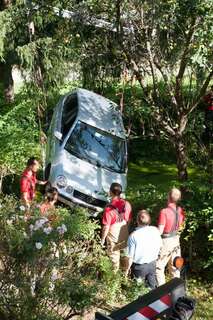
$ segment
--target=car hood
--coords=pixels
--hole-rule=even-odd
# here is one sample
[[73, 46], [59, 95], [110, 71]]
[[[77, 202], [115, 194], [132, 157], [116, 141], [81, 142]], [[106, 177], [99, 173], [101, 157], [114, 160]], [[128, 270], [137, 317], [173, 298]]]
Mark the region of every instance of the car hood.
[[53, 171], [57, 172], [57, 175], [64, 175], [67, 179], [67, 184], [71, 186], [75, 189], [98, 198], [105, 199], [109, 190], [111, 183], [116, 182], [120, 183], [124, 191], [126, 187], [126, 174], [117, 173], [95, 165], [79, 158], [71, 154], [65, 150], [62, 150], [57, 160], [57, 161], [52, 165], [58, 167]]

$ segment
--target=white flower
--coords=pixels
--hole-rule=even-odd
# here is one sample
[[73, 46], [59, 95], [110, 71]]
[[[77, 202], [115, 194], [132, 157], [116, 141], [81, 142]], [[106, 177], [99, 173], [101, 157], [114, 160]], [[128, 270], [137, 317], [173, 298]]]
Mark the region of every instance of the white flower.
[[35, 245], [38, 250], [40, 250], [42, 247], [43, 246], [42, 243], [38, 242], [36, 242]]
[[136, 278], [136, 282], [138, 285], [142, 283], [143, 282], [142, 278], [138, 277], [140, 278]]
[[46, 217], [44, 217], [40, 219], [35, 222], [34, 230], [36, 231], [37, 230], [41, 228], [42, 228], [42, 227], [45, 223], [49, 221]]
[[62, 226], [57, 227], [57, 230], [61, 236], [63, 234], [66, 232], [67, 232], [67, 228], [65, 224], [60, 225]]
[[7, 223], [8, 225], [12, 225], [13, 221], [9, 219], [8, 218]]
[[31, 282], [31, 293], [34, 298], [35, 295], [36, 281], [36, 280], [37, 279], [32, 279]]
[[55, 242], [52, 242], [52, 245], [54, 249], [57, 249], [57, 246]]
[[65, 224], [61, 224], [63, 225], [61, 226], [65, 233], [66, 231], [67, 233], [67, 228]]
[[67, 254], [68, 252], [67, 247], [64, 245], [63, 244], [62, 250], [64, 254]]
[[25, 211], [26, 210], [25, 206], [21, 205], [20, 208], [21, 211]]
[[1, 209], [3, 207], [1, 203], [0, 206]]
[[56, 271], [54, 271], [51, 276], [51, 280], [54, 281], [56, 281], [58, 279], [58, 275]]
[[16, 216], [11, 216], [11, 221], [15, 222], [14, 221], [16, 220]]
[[49, 291], [53, 291], [55, 287], [56, 286], [52, 283], [50, 283], [49, 287]]
[[43, 228], [44, 233], [48, 235], [49, 234], [52, 232], [52, 227], [45, 227], [47, 228]]
[[58, 228], [57, 226], [57, 230], [60, 235], [64, 234], [64, 232], [62, 228], [61, 227], [60, 225]]
[[31, 224], [29, 226], [30, 231], [33, 232], [34, 226], [35, 225]]

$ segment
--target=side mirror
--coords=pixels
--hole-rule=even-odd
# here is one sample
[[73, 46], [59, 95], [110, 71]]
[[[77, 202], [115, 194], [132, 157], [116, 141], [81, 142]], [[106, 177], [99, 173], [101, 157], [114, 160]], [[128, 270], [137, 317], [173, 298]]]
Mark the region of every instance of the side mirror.
[[62, 139], [62, 133], [58, 131], [54, 131], [54, 135], [57, 139], [61, 141]]

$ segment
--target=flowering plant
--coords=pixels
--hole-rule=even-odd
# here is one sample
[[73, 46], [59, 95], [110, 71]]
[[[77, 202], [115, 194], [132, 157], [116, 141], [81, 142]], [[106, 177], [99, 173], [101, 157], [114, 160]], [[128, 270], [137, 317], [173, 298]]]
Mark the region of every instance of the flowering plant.
[[26, 212], [13, 198], [9, 197], [2, 200], [0, 208], [0, 280], [1, 284], [0, 303], [2, 307], [1, 311], [6, 317], [16, 319], [69, 319], [76, 314], [81, 314], [85, 309], [97, 302], [100, 298], [98, 294], [101, 282], [97, 275], [100, 270], [99, 262], [95, 267], [94, 261], [102, 257], [103, 253], [96, 241], [96, 235], [98, 227], [97, 223], [88, 219], [86, 211], [80, 208], [70, 209], [59, 208], [54, 211], [54, 219], [52, 219], [53, 213], [50, 213], [51, 218], [41, 216], [38, 208], [32, 209], [26, 220]]

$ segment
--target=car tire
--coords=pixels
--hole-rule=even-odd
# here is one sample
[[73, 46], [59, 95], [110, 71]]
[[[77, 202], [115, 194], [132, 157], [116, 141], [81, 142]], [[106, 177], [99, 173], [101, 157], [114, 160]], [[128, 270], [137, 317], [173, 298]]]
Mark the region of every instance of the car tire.
[[49, 178], [51, 168], [51, 164], [50, 163], [46, 166], [45, 171], [45, 180], [48, 180]]
[[51, 183], [49, 182], [47, 182], [45, 186], [45, 194], [46, 192], [47, 194], [48, 190], [49, 192], [52, 187]]

